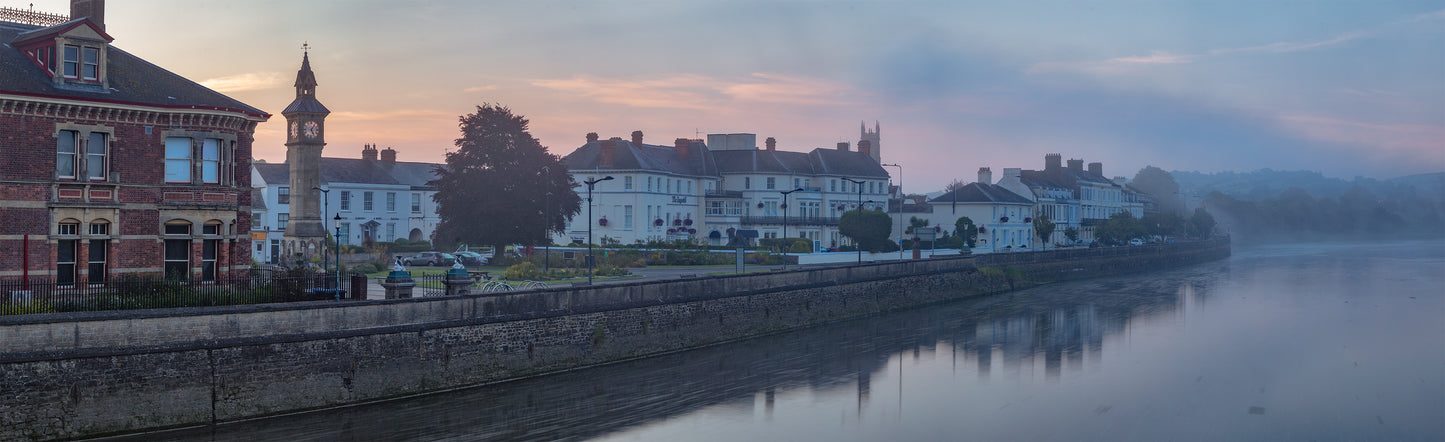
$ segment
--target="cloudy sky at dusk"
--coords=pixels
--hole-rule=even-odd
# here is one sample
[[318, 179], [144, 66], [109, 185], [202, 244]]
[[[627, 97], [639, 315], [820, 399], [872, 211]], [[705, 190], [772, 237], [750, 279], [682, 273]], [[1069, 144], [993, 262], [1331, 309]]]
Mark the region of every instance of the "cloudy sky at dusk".
[[[507, 2], [457, 1], [124, 0], [107, 3], [107, 26], [116, 46], [273, 114], [290, 102], [303, 42], [309, 42], [321, 101], [331, 109], [326, 156], [357, 157], [364, 142], [397, 148], [403, 161], [439, 161], [457, 134], [457, 117], [485, 102], [500, 103], [531, 119], [533, 132], [553, 153], [564, 155], [583, 143], [585, 132], [626, 138], [638, 129], [655, 145], [698, 134], [746, 132], [778, 138], [780, 149], [802, 151], [858, 139], [859, 121], [881, 122], [884, 161], [902, 163], [909, 192], [934, 191], [955, 177], [970, 180], [979, 166], [1041, 168], [1046, 152], [1105, 164], [1105, 174], [1131, 176], [1144, 165], [1208, 172], [1265, 168], [1320, 171], [1329, 176], [1383, 178], [1445, 170], [1445, 3], [1438, 1], [1105, 1], [945, 2], [545, 1]], [[256, 158], [284, 161], [283, 118], [278, 114], [257, 129]], [[69, 13], [66, 0], [34, 0], [36, 10]]]

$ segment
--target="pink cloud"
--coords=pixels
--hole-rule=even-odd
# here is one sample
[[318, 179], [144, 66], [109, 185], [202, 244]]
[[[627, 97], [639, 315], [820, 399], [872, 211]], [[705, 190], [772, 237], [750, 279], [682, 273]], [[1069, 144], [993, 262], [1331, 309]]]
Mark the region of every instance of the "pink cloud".
[[1286, 130], [1309, 139], [1334, 143], [1355, 147], [1363, 147], [1381, 150], [1396, 156], [1431, 163], [1433, 167], [1445, 167], [1445, 126], [1425, 124], [1385, 123], [1362, 122], [1316, 115], [1286, 114], [1277, 117], [1277, 122]]

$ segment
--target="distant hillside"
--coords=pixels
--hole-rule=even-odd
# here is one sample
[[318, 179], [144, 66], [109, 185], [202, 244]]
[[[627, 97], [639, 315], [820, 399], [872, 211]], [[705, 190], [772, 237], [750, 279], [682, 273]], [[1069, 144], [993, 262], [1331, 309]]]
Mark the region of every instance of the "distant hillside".
[[1255, 201], [1276, 197], [1289, 188], [1298, 188], [1317, 198], [1337, 198], [1357, 186], [1361, 187], [1382, 198], [1405, 194], [1436, 201], [1445, 200], [1445, 172], [1420, 174], [1386, 180], [1358, 177], [1348, 181], [1343, 179], [1326, 177], [1315, 171], [1276, 171], [1269, 168], [1248, 172], [1226, 172], [1207, 174], [1191, 171], [1172, 171], [1172, 175], [1184, 193], [1201, 197], [1216, 191], [1237, 199]]

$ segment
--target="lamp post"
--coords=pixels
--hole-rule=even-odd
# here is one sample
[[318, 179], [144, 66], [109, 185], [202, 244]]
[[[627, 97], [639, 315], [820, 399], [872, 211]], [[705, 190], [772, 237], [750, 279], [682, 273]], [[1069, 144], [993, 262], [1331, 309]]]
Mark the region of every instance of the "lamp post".
[[[311, 189], [322, 192], [323, 196], [322, 214], [329, 208], [328, 198], [329, 200], [329, 188], [315, 186]], [[327, 259], [327, 254], [323, 244], [322, 252], [323, 258], [323, 264], [322, 269], [329, 267]], [[323, 231], [329, 230], [325, 223], [326, 218], [322, 216], [323, 226]], [[339, 253], [338, 255], [338, 262], [339, 260]], [[339, 218], [339, 212], [338, 215], [338, 220]]]
[[902, 190], [903, 170], [902, 165], [894, 163], [895, 164], [882, 164], [882, 166], [895, 167], [899, 168], [899, 188], [900, 204], [898, 208], [899, 216], [899, 261], [903, 260], [904, 258], [902, 243], [904, 233], [903, 224], [903, 209], [905, 205], [905, 195]]
[[596, 184], [600, 182], [615, 179], [611, 176], [606, 176], [600, 179], [590, 178], [584, 181], [588, 188], [588, 218], [587, 222], [588, 228], [588, 253], [587, 257], [588, 273], [588, 284], [591, 285], [593, 281], [593, 272], [594, 262], [592, 242], [592, 213], [593, 191]]
[[[786, 230], [788, 223], [788, 214], [787, 199], [790, 194], [798, 191], [802, 191], [805, 189], [799, 187], [792, 190], [786, 191], [780, 191], [783, 197], [782, 207], [783, 211], [783, 223], [782, 236], [785, 241], [787, 237]], [[786, 269], [787, 263], [786, 256], [788, 247], [785, 243], [781, 248], [783, 253], [783, 268]]]
[[[858, 192], [858, 204], [856, 208], [861, 217], [862, 211], [862, 203], [863, 205], [862, 195], [865, 181], [852, 179], [845, 177], [841, 178], [846, 181], [854, 184]], [[857, 250], [857, 259], [858, 264], [861, 264], [861, 241], [855, 240], [855, 247]]]
[[[341, 218], [338, 213], [334, 216], [335, 224], [335, 252], [338, 258], [336, 265], [335, 283], [336, 282], [335, 291], [336, 301], [340, 302], [340, 278], [341, 262], [339, 254], [339, 245], [340, 223]], [[357, 294], [353, 294], [354, 297]]]
[[550, 244], [552, 243], [550, 235], [550, 199], [551, 193], [550, 188], [551, 180], [550, 170], [548, 166], [543, 166], [544, 175], [544, 184], [546, 191], [544, 198], [544, 241], [546, 241], [544, 255], [544, 274], [550, 271]]

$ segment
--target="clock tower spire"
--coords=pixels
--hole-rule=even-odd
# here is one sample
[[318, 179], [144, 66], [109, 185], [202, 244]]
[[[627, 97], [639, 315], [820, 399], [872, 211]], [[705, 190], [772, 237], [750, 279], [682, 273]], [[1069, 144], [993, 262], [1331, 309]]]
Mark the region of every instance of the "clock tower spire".
[[320, 178], [321, 155], [324, 147], [324, 119], [330, 112], [315, 96], [317, 81], [309, 61], [309, 45], [303, 45], [303, 60], [295, 81], [296, 97], [282, 112], [287, 121], [287, 162], [289, 166], [289, 220], [285, 234], [288, 258], [300, 254], [306, 258], [321, 252], [326, 244], [326, 230], [323, 224], [320, 192], [314, 189], [322, 185]]

